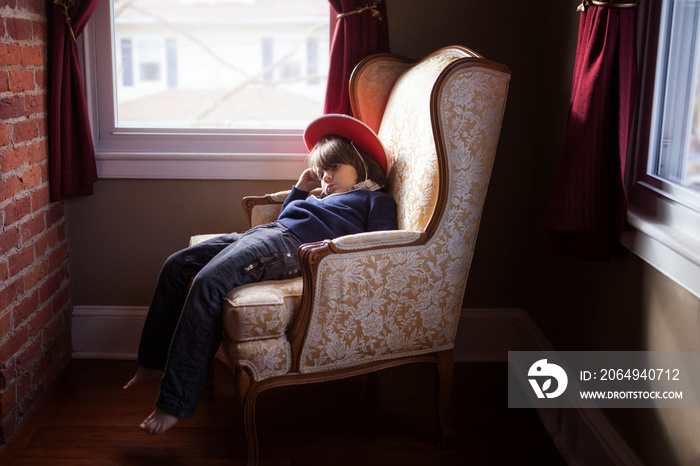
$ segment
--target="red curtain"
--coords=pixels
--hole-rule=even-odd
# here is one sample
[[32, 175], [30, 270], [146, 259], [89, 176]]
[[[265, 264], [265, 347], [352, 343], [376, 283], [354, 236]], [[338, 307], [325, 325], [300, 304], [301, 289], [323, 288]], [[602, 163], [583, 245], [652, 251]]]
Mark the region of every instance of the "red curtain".
[[80, 35], [100, 0], [77, 0], [68, 11], [63, 5], [67, 0], [57, 4], [52, 0], [47, 1], [49, 32], [50, 80], [49, 97], [49, 175], [51, 201], [59, 201], [65, 197], [91, 194], [93, 182], [97, 180], [94, 147], [89, 123], [82, 76], [79, 65], [76, 38]]
[[326, 93], [324, 113], [333, 113], [350, 114], [350, 107], [348, 89], [350, 76], [354, 68], [362, 59], [371, 54], [389, 51], [389, 40], [386, 7], [384, 2], [368, 0], [328, 0], [337, 14], [348, 13], [359, 9], [363, 10], [339, 19], [332, 40], [330, 58], [330, 63]]
[[568, 124], [562, 156], [543, 223], [543, 229], [549, 232], [551, 246], [560, 252], [572, 254], [588, 260], [604, 260], [608, 258], [615, 234], [621, 231], [625, 224], [627, 201], [623, 181], [625, 162], [635, 99], [637, 78], [635, 50], [636, 9], [624, 9], [596, 6], [590, 6], [581, 14], [570, 103]]

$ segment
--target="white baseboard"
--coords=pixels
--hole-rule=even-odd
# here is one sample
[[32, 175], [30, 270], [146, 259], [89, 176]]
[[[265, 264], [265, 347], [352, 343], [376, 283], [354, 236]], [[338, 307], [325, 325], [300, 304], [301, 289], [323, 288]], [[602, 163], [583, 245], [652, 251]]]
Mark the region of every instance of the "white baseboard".
[[[148, 308], [144, 306], [74, 306], [72, 321], [73, 359], [120, 359], [135, 360], [142, 327], [145, 320]], [[519, 315], [523, 312], [518, 309], [464, 309], [461, 316], [455, 347], [455, 362], [484, 361], [507, 361], [507, 352], [519, 347], [514, 345], [522, 332], [519, 328]]]
[[[464, 309], [461, 314], [455, 346], [455, 362], [465, 362], [508, 361], [508, 351], [553, 351], [552, 346], [526, 312], [517, 308], [499, 309]], [[540, 419], [564, 458], [569, 465], [592, 465], [611, 464], [633, 466], [643, 464], [599, 409], [584, 409], [537, 409]], [[141, 331], [148, 307], [74, 306], [72, 329], [73, 341], [73, 359], [135, 359]]]
[[116, 359], [135, 360], [141, 333], [148, 309], [147, 307], [122, 306], [74, 306], [72, 317], [72, 339], [73, 349], [72, 358], [77, 359]]

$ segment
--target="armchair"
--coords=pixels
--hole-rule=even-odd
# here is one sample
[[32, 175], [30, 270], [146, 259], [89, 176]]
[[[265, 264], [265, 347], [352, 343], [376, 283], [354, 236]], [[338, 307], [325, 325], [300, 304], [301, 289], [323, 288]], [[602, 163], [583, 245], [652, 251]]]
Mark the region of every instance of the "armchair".
[[[463, 47], [452, 45], [415, 62], [386, 53], [369, 57], [357, 66], [351, 79], [351, 100], [354, 115], [375, 129], [394, 159], [389, 179], [389, 190], [397, 202], [399, 231], [371, 232], [300, 246], [302, 278], [252, 284], [233, 289], [223, 302], [224, 339], [218, 355], [232, 368], [243, 413], [248, 449], [248, 465], [257, 465], [258, 451], [255, 415], [257, 395], [271, 388], [354, 376], [406, 363], [433, 362], [438, 374], [438, 411], [443, 445], [447, 445], [454, 434], [449, 415], [453, 368], [453, 348], [461, 306], [501, 126], [511, 71]], [[286, 192], [243, 199], [250, 226], [275, 220]]]

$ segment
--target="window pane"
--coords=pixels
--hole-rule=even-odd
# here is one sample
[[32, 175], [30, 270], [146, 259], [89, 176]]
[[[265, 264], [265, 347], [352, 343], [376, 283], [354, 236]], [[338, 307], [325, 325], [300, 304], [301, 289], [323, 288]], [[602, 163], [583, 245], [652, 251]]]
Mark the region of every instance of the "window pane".
[[310, 120], [323, 113], [329, 50], [329, 4], [327, 0], [114, 0], [116, 115], [116, 127], [155, 128], [303, 129]]
[[673, 5], [670, 27], [668, 31], [668, 45], [665, 51], [665, 78], [662, 101], [663, 111], [660, 121], [660, 129], [659, 150], [655, 165], [655, 174], [676, 184], [700, 191], [700, 89], [698, 85], [698, 71], [700, 67], [700, 44], [697, 39], [700, 35], [700, 1], [676, 1]]

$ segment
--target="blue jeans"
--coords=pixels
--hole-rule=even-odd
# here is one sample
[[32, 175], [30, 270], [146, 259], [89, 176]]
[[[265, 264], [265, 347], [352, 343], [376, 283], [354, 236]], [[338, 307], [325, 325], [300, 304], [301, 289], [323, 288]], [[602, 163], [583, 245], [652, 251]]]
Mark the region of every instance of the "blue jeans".
[[221, 342], [222, 334], [222, 300], [232, 288], [249, 283], [298, 277], [300, 273], [298, 250], [301, 242], [290, 230], [275, 222], [254, 228], [243, 234], [234, 233], [217, 237], [177, 252], [167, 259], [160, 274], [144, 326], [139, 347], [138, 362], [140, 366], [164, 371], [156, 407], [179, 418], [191, 418], [202, 398], [206, 385], [210, 364]]

